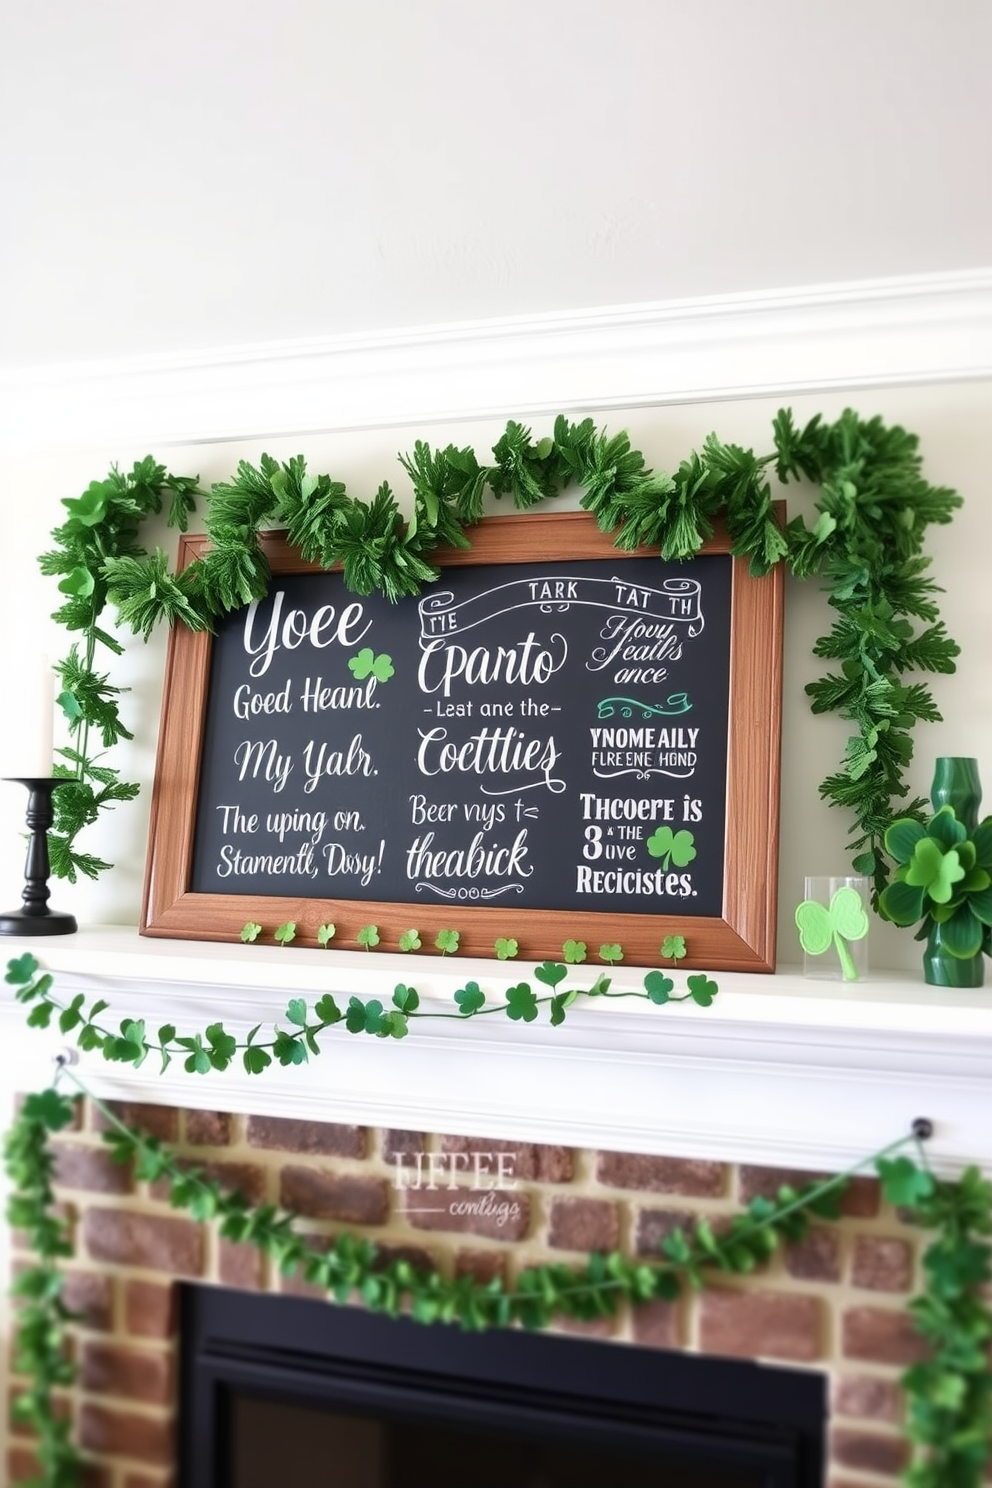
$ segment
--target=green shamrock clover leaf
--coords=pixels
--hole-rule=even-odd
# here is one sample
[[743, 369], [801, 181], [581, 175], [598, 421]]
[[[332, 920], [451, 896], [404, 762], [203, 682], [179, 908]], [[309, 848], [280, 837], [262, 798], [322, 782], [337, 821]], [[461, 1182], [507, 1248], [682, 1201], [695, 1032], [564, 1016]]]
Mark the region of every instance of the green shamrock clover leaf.
[[113, 490], [109, 483], [93, 481], [79, 498], [62, 498], [62, 504], [66, 506], [70, 520], [90, 528], [102, 521], [107, 509], [108, 499]]
[[663, 1006], [669, 999], [674, 987], [674, 981], [658, 970], [652, 970], [644, 976], [643, 984], [652, 1003]]
[[407, 1016], [403, 1011], [395, 1010], [385, 1013], [377, 1032], [378, 1037], [401, 1039], [408, 1035], [408, 1021]]
[[347, 1030], [352, 1033], [362, 1033], [377, 1034], [384, 1025], [386, 1017], [382, 1004], [378, 999], [371, 999], [365, 1004], [359, 998], [351, 996], [345, 1020]]
[[934, 1188], [934, 1182], [930, 1173], [904, 1155], [893, 1159], [878, 1157], [875, 1166], [882, 1184], [885, 1201], [896, 1207], [914, 1207], [917, 1203], [930, 1197]]
[[326, 948], [336, 933], [336, 926], [332, 923], [326, 923], [319, 926], [317, 932], [317, 940], [319, 945]]
[[411, 928], [400, 935], [398, 943], [400, 950], [404, 952], [411, 952], [421, 948], [422, 942], [418, 930]]
[[85, 566], [75, 566], [58, 585], [59, 591], [75, 598], [86, 598], [93, 594], [95, 589], [95, 580], [92, 573]]
[[711, 1005], [719, 990], [718, 984], [701, 973], [692, 975], [687, 978], [687, 986], [693, 1001], [701, 1007], [707, 1007]]
[[20, 957], [10, 959], [7, 964], [7, 969], [5, 980], [8, 984], [16, 985], [29, 982], [38, 969], [39, 963], [31, 953], [25, 952]]
[[391, 656], [387, 654], [376, 655], [371, 647], [363, 647], [357, 655], [349, 660], [348, 665], [356, 680], [363, 680], [371, 675], [380, 683], [388, 681], [395, 673]]
[[366, 1032], [370, 1034], [388, 1036], [390, 1028], [391, 1015], [385, 1011], [381, 1003], [376, 999], [370, 999], [366, 1006]]
[[380, 941], [377, 925], [368, 925], [360, 928], [356, 938], [359, 945], [361, 945], [368, 951], [373, 947], [378, 945]]
[[586, 960], [587, 946], [586, 942], [569, 939], [563, 943], [562, 951], [565, 962], [571, 964], [580, 964]]
[[506, 1013], [510, 1020], [531, 1022], [538, 1017], [538, 1006], [536, 997], [528, 983], [522, 982], [506, 990], [507, 1004]]
[[666, 936], [660, 949], [660, 954], [663, 959], [669, 959], [677, 961], [683, 959], [687, 955], [685, 939], [681, 934]]
[[514, 938], [498, 937], [495, 942], [495, 950], [497, 958], [501, 961], [516, 958], [519, 948], [518, 941]]
[[73, 690], [65, 689], [57, 695], [56, 701], [69, 723], [83, 716], [83, 709]]
[[287, 921], [276, 928], [274, 935], [274, 939], [282, 945], [287, 945], [295, 939], [296, 933], [296, 923], [292, 921]]
[[646, 841], [646, 845], [649, 855], [660, 860], [663, 868], [667, 870], [672, 863], [679, 867], [685, 867], [695, 859], [697, 855], [694, 845], [694, 834], [686, 828], [673, 833], [672, 828], [666, 825], [658, 827]]
[[460, 932], [449, 929], [442, 929], [435, 938], [435, 947], [441, 951], [442, 955], [456, 953], [460, 942]]
[[939, 842], [928, 836], [917, 841], [912, 857], [907, 866], [904, 880], [909, 886], [921, 888], [936, 904], [946, 904], [952, 897], [954, 884], [965, 878], [965, 870], [956, 847], [944, 851]]
[[483, 1007], [485, 1003], [485, 996], [475, 981], [469, 981], [465, 987], [457, 990], [454, 995], [455, 1000], [462, 1015], [469, 1016]]
[[23, 1115], [29, 1120], [42, 1122], [48, 1130], [55, 1131], [60, 1130], [71, 1122], [75, 1115], [75, 1108], [69, 1100], [50, 1087], [42, 1092], [28, 1095], [24, 1100]]

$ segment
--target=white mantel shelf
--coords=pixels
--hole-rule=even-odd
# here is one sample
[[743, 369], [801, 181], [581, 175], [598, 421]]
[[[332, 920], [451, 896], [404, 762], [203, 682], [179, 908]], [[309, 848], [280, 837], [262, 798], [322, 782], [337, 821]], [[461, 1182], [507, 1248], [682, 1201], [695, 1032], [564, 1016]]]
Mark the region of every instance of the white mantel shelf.
[[[902, 1134], [919, 1115], [934, 1121], [931, 1159], [949, 1174], [972, 1162], [992, 1170], [992, 991], [950, 991], [884, 971], [854, 985], [808, 979], [790, 968], [773, 976], [720, 973], [720, 995], [708, 1010], [688, 1004], [655, 1009], [637, 1001], [595, 1001], [572, 1008], [564, 1026], [511, 1023], [503, 1017], [416, 1023], [402, 1043], [330, 1030], [322, 1039], [322, 1055], [307, 1066], [250, 1077], [239, 1067], [206, 1076], [187, 1075], [176, 1061], [165, 1075], [105, 1062], [97, 1053], [81, 1057], [77, 1072], [95, 1092], [108, 1097], [459, 1134], [834, 1170], [848, 1167]], [[428, 1011], [455, 1011], [453, 991], [472, 978], [492, 996], [533, 971], [529, 963], [144, 939], [132, 928], [109, 927], [55, 938], [5, 939], [3, 961], [29, 950], [54, 977], [60, 1001], [80, 992], [110, 1001], [105, 1020], [144, 1016], [151, 1029], [168, 1021], [189, 1034], [218, 1019], [237, 1036], [280, 1015], [290, 995], [387, 998], [400, 980], [416, 986]], [[25, 1028], [25, 1012], [7, 987], [0, 1003], [0, 1084], [4, 1090], [37, 1088], [47, 1081], [64, 1036]], [[612, 989], [639, 987], [643, 971], [619, 967]], [[577, 967], [572, 984], [590, 984], [599, 968]]]

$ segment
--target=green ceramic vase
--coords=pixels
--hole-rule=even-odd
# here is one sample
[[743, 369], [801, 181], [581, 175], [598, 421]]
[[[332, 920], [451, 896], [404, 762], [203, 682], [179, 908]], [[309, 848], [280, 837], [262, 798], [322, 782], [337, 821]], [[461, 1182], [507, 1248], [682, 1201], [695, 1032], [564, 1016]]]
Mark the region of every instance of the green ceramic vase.
[[[945, 805], [950, 805], [971, 834], [977, 826], [982, 792], [977, 759], [965, 757], [939, 757], [936, 761], [931, 797], [935, 811]], [[958, 988], [976, 988], [983, 986], [985, 957], [981, 952], [972, 957], [962, 958], [953, 956], [943, 948], [942, 925], [936, 924], [930, 928], [923, 960], [925, 980], [930, 985]]]

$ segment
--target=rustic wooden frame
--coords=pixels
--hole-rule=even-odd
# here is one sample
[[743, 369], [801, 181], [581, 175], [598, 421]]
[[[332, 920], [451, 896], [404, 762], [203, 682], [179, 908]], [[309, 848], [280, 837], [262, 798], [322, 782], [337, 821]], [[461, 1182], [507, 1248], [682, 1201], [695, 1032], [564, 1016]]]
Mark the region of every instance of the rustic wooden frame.
[[[593, 950], [602, 942], [621, 942], [627, 962], [657, 965], [661, 941], [670, 933], [685, 934], [688, 954], [684, 965], [716, 970], [774, 971], [776, 928], [783, 598], [782, 565], [760, 580], [750, 576], [746, 560], [732, 558], [730, 685], [723, 913], [721, 918], [599, 912], [438, 906], [363, 900], [197, 893], [189, 891], [212, 637], [175, 626], [168, 649], [141, 928], [143, 935], [203, 940], [237, 940], [245, 921], [252, 917], [272, 928], [288, 920], [297, 922], [296, 944], [315, 945], [318, 925], [331, 919], [337, 926], [335, 949], [358, 949], [357, 931], [372, 921], [378, 926], [383, 950], [395, 948], [401, 933], [416, 924], [427, 949], [441, 928], [458, 928], [462, 955], [492, 957], [495, 935], [511, 933], [519, 942], [521, 959], [560, 958], [562, 941], [581, 932]], [[549, 557], [583, 560], [657, 555], [657, 549], [620, 552], [587, 514], [559, 512], [486, 519], [472, 530], [472, 549], [446, 551], [438, 560], [445, 566], [541, 561]], [[262, 545], [274, 574], [316, 571], [277, 533], [263, 536]], [[205, 550], [208, 539], [184, 536], [179, 550], [181, 568]], [[730, 539], [721, 527], [701, 552], [729, 553]]]

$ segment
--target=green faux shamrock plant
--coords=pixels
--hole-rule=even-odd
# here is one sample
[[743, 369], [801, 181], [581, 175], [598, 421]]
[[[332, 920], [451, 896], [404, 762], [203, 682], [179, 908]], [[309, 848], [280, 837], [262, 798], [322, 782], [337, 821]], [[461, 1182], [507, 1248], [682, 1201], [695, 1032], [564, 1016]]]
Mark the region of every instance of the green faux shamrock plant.
[[902, 927], [921, 922], [916, 939], [925, 939], [934, 925], [942, 926], [942, 946], [953, 956], [964, 960], [980, 953], [992, 954], [992, 817], [986, 817], [971, 834], [950, 805], [944, 805], [925, 824], [909, 817], [895, 820], [885, 832], [885, 849], [897, 865], [893, 879], [879, 897], [879, 910], [883, 917]]

